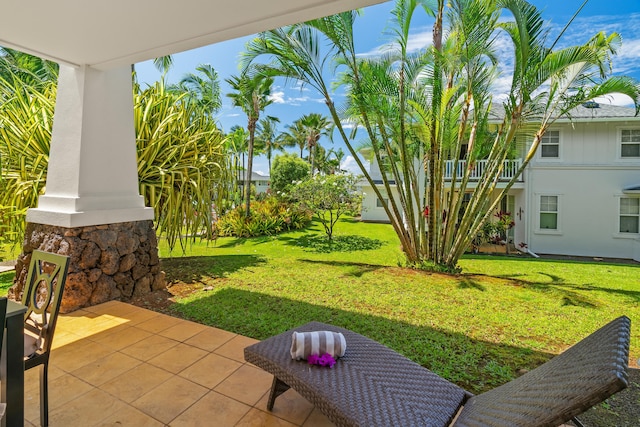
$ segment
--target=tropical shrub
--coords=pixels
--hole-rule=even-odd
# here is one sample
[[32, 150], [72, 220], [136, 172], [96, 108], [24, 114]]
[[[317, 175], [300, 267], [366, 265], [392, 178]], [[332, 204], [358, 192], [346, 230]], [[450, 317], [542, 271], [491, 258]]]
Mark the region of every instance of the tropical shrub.
[[[137, 137], [138, 171], [140, 179], [140, 189], [147, 205], [154, 207], [157, 229], [167, 237], [172, 249], [178, 240], [183, 245], [185, 236], [211, 233], [211, 205], [226, 196], [226, 186], [219, 185], [226, 175], [222, 137], [208, 109], [200, 103], [188, 101], [193, 92], [165, 89], [164, 82], [159, 82], [145, 90], [134, 84], [134, 117]], [[0, 50], [0, 206], [9, 207], [2, 212], [3, 238], [17, 244], [23, 238], [26, 210], [37, 206], [38, 198], [45, 191], [53, 118], [57, 88], [57, 67], [17, 52]]]
[[[4, 239], [13, 243], [19, 243], [23, 237], [26, 209], [37, 205], [38, 197], [43, 193], [46, 182], [52, 124], [57, 88], [55, 81], [41, 81], [36, 83], [32, 74], [15, 72], [6, 68], [0, 75], [0, 206], [4, 206], [3, 214]], [[24, 81], [25, 76], [30, 78]]]
[[195, 102], [186, 102], [187, 93], [177, 93], [167, 90], [162, 79], [142, 92], [137, 85], [134, 89], [134, 118], [137, 135], [138, 171], [141, 192], [147, 205], [153, 207], [156, 213], [156, 229], [166, 237], [171, 249], [179, 241], [183, 246], [185, 236], [212, 236], [212, 203], [219, 205], [217, 198], [223, 195], [215, 190], [225, 188], [221, 183], [224, 165], [224, 139], [210, 115]]
[[7, 250], [17, 244], [25, 233], [23, 227], [25, 223], [24, 220], [26, 209], [18, 210], [13, 207], [0, 206], [0, 261], [3, 261], [7, 256]]
[[295, 154], [283, 154], [275, 157], [270, 178], [271, 178], [271, 189], [276, 194], [283, 193], [288, 194], [295, 182], [305, 180], [310, 174], [310, 165]]
[[240, 206], [228, 212], [217, 221], [215, 228], [218, 236], [255, 237], [255, 236], [272, 235], [287, 231], [301, 229], [307, 226], [311, 220], [312, 215], [310, 211], [295, 205], [278, 199], [274, 197], [268, 197], [264, 200], [256, 200], [251, 205], [251, 213], [250, 217], [245, 216], [244, 206]]

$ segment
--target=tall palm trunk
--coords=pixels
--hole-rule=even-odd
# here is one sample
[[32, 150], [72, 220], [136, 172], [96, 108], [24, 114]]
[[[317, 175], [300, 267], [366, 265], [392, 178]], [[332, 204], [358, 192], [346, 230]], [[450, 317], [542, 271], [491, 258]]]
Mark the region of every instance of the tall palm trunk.
[[429, 150], [428, 169], [429, 181], [428, 199], [430, 212], [428, 216], [428, 257], [435, 260], [438, 260], [437, 247], [437, 225], [441, 218], [441, 206], [439, 206], [439, 192], [437, 180], [439, 163], [438, 159], [440, 150], [437, 123], [438, 113], [441, 103], [441, 71], [440, 67], [442, 48], [442, 32], [444, 1], [438, 0], [438, 8], [433, 29], [433, 48], [435, 52], [433, 68], [433, 89], [432, 106], [431, 104], [433, 118], [431, 122], [431, 136]]
[[254, 142], [255, 136], [256, 124], [257, 120], [251, 118], [248, 124], [249, 135], [249, 139], [247, 159], [247, 168], [245, 172], [245, 186], [244, 190], [245, 200], [245, 218], [250, 216], [251, 187], [251, 182], [253, 163]]
[[315, 169], [314, 165], [315, 155], [315, 144], [312, 140], [312, 136], [308, 136], [308, 144], [309, 160], [311, 175], [313, 178]]

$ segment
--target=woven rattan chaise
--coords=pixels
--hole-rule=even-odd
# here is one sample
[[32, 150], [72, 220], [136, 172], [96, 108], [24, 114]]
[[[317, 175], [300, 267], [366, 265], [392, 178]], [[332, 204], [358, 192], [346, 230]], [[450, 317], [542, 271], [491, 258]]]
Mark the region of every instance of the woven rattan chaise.
[[[312, 322], [245, 348], [245, 360], [275, 375], [267, 407], [271, 411], [276, 398], [290, 387], [309, 401], [338, 426], [387, 427], [430, 426], [558, 426], [626, 387], [628, 382], [627, 371], [630, 331], [630, 319], [623, 316], [611, 322], [543, 365], [497, 388], [475, 396], [379, 343], [351, 331], [322, 323]], [[344, 333], [347, 344], [346, 354], [331, 368], [312, 366], [303, 361], [292, 360], [289, 350], [293, 330], [298, 331], [326, 330]]]

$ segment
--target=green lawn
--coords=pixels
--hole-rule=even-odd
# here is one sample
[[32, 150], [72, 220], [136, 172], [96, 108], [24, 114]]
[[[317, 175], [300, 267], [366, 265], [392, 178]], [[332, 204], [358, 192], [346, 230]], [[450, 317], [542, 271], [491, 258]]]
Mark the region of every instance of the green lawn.
[[13, 284], [13, 280], [15, 276], [14, 272], [13, 271], [9, 271], [9, 272], [0, 273], [0, 295], [4, 296], [7, 295], [9, 287]]
[[334, 245], [326, 243], [320, 226], [279, 236], [249, 239], [224, 238], [211, 245], [195, 245], [188, 253], [189, 258], [165, 258], [163, 267], [169, 280], [193, 284], [195, 292], [174, 306], [181, 316], [256, 338], [262, 339], [308, 321], [317, 320], [350, 328], [386, 344], [410, 358], [474, 392], [478, 392], [507, 381], [523, 369], [531, 369], [617, 316], [625, 314], [633, 320], [631, 359], [634, 363], [640, 356], [640, 268], [636, 265], [566, 262], [507, 257], [475, 256], [462, 259], [463, 274], [454, 276], [427, 273], [398, 267], [402, 259], [397, 238], [389, 225], [364, 223], [349, 220], [338, 223]]
[[[346, 220], [337, 224], [335, 242], [328, 244], [319, 223], [304, 231], [287, 233], [279, 236], [248, 239], [223, 238], [213, 242], [195, 244], [186, 255], [170, 257], [162, 243], [163, 268], [170, 283], [181, 282], [192, 286], [194, 292], [174, 305], [177, 315], [255, 338], [262, 339], [311, 320], [333, 323], [359, 332], [383, 343], [473, 392], [479, 392], [509, 380], [523, 370], [531, 369], [619, 315], [625, 314], [632, 319], [631, 361], [634, 366], [640, 355], [640, 266], [541, 260], [529, 258], [482, 256], [465, 257], [461, 262], [463, 274], [452, 276], [422, 272], [399, 267], [402, 259], [398, 241], [390, 226]], [[0, 274], [0, 289], [9, 285], [13, 274]]]

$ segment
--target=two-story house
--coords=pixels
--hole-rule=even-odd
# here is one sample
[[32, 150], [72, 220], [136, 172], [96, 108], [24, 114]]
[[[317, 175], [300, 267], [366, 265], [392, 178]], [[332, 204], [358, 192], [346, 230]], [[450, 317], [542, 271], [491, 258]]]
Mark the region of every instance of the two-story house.
[[[525, 246], [532, 253], [634, 259], [640, 262], [640, 117], [636, 117], [634, 108], [591, 103], [571, 111], [571, 118], [560, 118], [545, 134], [534, 158], [502, 202], [501, 209], [510, 212], [516, 224], [509, 232], [509, 238], [517, 249]], [[371, 189], [365, 183], [362, 217], [364, 221], [387, 221], [382, 205], [387, 201], [377, 199]], [[512, 159], [504, 166], [505, 181], [517, 168], [520, 159]], [[373, 177], [380, 177], [379, 167], [372, 163]], [[475, 168], [483, 168], [482, 161]]]
[[[252, 172], [251, 177], [251, 185], [255, 187], [256, 194], [259, 194], [268, 192], [270, 185], [270, 176], [261, 174], [256, 172]], [[246, 174], [242, 173], [241, 181], [239, 183], [239, 187], [242, 188], [244, 187], [245, 178]]]

